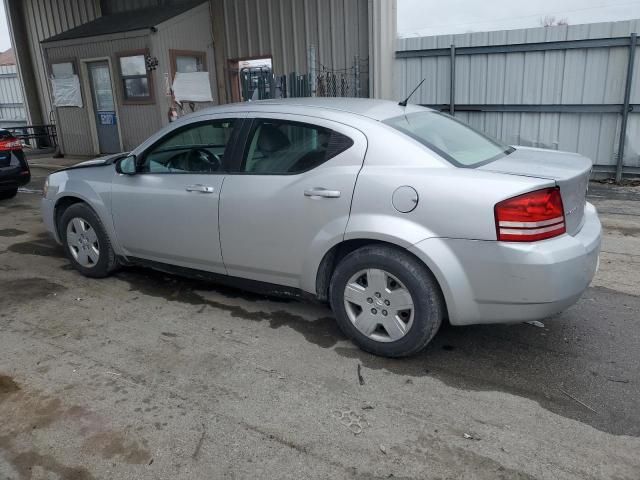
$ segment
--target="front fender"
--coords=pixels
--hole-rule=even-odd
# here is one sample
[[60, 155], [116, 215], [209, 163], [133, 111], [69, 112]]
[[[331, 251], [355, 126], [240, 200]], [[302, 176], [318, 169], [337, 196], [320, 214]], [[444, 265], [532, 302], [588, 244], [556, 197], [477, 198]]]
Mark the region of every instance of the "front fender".
[[[96, 169], [86, 168], [67, 171], [57, 172], [50, 177], [49, 195], [47, 199], [53, 206], [51, 214], [55, 226], [55, 217], [57, 208], [65, 199], [74, 198], [81, 200], [90, 206], [99, 217], [108, 235], [116, 254], [123, 254], [118, 244], [111, 211], [111, 174], [100, 175], [96, 175]], [[56, 230], [56, 235], [59, 240], [59, 235]]]

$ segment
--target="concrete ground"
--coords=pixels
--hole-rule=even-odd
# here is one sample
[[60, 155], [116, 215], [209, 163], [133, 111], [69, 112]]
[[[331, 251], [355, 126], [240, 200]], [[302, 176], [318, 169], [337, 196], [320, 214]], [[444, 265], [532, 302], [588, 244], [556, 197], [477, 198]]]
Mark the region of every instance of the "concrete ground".
[[0, 479], [152, 479], [239, 478], [630, 479], [640, 477], [640, 189], [591, 184], [590, 199], [598, 207], [605, 229], [601, 268], [594, 282], [579, 303], [557, 318], [544, 321], [544, 328], [525, 324], [508, 326], [444, 327], [428, 349], [413, 359], [387, 360], [363, 353], [341, 336], [327, 307], [260, 297], [237, 290], [140, 269], [126, 269], [105, 280], [88, 280], [71, 269], [60, 248], [49, 239], [40, 221], [38, 192], [48, 170], [34, 166], [34, 182], [14, 200], [0, 202]]

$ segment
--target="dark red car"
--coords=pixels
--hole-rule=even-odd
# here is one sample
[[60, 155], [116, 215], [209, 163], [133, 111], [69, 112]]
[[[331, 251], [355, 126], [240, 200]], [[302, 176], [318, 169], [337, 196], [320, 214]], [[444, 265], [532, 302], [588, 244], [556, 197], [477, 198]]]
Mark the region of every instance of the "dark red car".
[[5, 199], [14, 197], [17, 193], [19, 187], [29, 183], [31, 176], [30, 170], [22, 147], [22, 142], [10, 132], [4, 129], [0, 129], [0, 199]]

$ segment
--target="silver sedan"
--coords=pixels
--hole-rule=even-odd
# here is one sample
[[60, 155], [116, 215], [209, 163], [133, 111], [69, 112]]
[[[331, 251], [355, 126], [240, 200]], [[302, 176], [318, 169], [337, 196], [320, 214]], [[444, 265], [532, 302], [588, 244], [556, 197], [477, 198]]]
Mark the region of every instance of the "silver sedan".
[[475, 131], [454, 118], [428, 109], [384, 101], [355, 99], [296, 99], [221, 106], [191, 114], [157, 133], [130, 153], [88, 161], [49, 176], [42, 202], [43, 221], [79, 272], [90, 277], [105, 277], [122, 265], [134, 264], [253, 287], [272, 285], [274, 290], [307, 294], [330, 304], [342, 331], [363, 349], [376, 354], [393, 357], [412, 355], [427, 346], [446, 317], [453, 325], [525, 321], [546, 318], [574, 304], [589, 285], [597, 268], [602, 229], [594, 207], [585, 199], [592, 162], [579, 154], [504, 145]]

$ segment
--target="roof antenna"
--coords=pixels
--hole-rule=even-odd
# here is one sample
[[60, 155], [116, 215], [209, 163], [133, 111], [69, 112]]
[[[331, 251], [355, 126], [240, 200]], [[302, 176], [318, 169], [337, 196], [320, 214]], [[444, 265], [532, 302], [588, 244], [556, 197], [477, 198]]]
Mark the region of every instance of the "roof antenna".
[[408, 100], [413, 96], [413, 95], [421, 86], [425, 81], [427, 79], [423, 78], [422, 80], [408, 96], [405, 100], [401, 101], [398, 105], [406, 108]]

